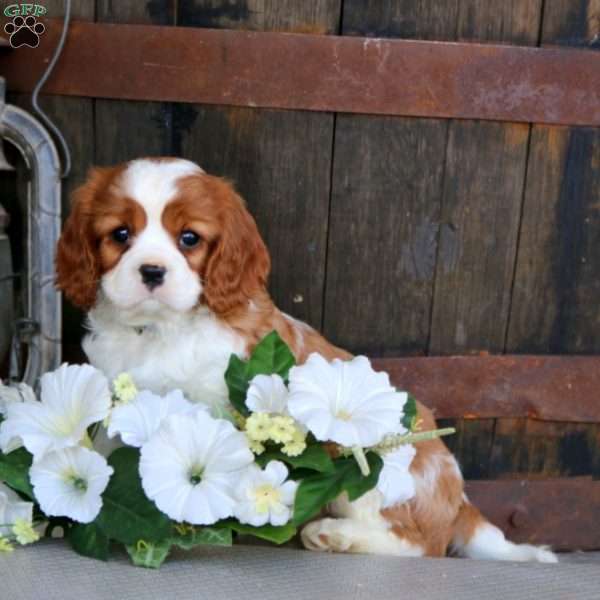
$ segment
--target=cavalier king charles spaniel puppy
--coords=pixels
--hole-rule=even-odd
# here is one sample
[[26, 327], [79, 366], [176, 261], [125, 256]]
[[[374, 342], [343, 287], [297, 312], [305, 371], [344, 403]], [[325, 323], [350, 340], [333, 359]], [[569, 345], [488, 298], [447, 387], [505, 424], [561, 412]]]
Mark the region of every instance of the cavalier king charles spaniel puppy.
[[[88, 332], [82, 344], [91, 364], [111, 378], [127, 370], [139, 386], [160, 393], [179, 387], [191, 400], [208, 404], [217, 412], [228, 403], [224, 375], [231, 353], [244, 357], [263, 336], [276, 329], [301, 363], [313, 351], [329, 358], [349, 359], [350, 354], [331, 344], [309, 326], [279, 311], [270, 298], [266, 288], [270, 267], [269, 253], [243, 201], [227, 181], [207, 174], [198, 165], [182, 159], [152, 158], [136, 160], [111, 168], [93, 168], [86, 183], [77, 191], [57, 249], [57, 284], [72, 303], [87, 311]], [[556, 562], [556, 556], [546, 549], [508, 542], [501, 531], [484, 519], [463, 493], [463, 480], [456, 461], [439, 438], [417, 444], [411, 468], [417, 493], [411, 501], [382, 510], [379, 492], [373, 490], [352, 504], [342, 497], [331, 505], [328, 517], [309, 523], [300, 534], [305, 547], [314, 550], [384, 554], [407, 556], [444, 556], [449, 551], [460, 556], [506, 560]], [[432, 413], [421, 404], [418, 409], [425, 429], [436, 428]]]

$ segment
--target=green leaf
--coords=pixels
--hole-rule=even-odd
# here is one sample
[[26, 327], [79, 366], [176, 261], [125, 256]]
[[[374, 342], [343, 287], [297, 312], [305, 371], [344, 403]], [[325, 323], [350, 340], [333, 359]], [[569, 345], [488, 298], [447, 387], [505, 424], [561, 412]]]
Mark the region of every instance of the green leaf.
[[73, 549], [81, 555], [105, 561], [109, 558], [109, 539], [94, 522], [87, 524], [76, 523], [68, 530], [67, 537]]
[[276, 331], [272, 331], [260, 341], [254, 349], [248, 361], [244, 361], [235, 355], [231, 355], [225, 375], [225, 380], [228, 387], [230, 403], [244, 416], [248, 416], [250, 412], [246, 405], [246, 396], [250, 381], [258, 374], [277, 374], [286, 380], [290, 369], [295, 363], [295, 359], [291, 351]]
[[205, 527], [203, 528], [189, 527], [184, 534], [179, 534], [169, 538], [171, 543], [185, 550], [188, 550], [196, 546], [201, 545], [232, 546], [232, 533], [230, 528], [215, 528]]
[[325, 450], [321, 445], [316, 444], [310, 446], [301, 454], [295, 457], [291, 457], [278, 450], [268, 450], [256, 458], [256, 462], [262, 467], [272, 460], [278, 460], [286, 463], [294, 468], [299, 468], [308, 469], [322, 473], [330, 472], [334, 470], [334, 464], [332, 460]]
[[171, 532], [171, 523], [168, 517], [164, 514], [145, 496], [138, 471], [139, 459], [139, 449], [124, 447], [113, 451], [107, 462], [114, 468], [114, 472], [103, 495], [103, 507], [95, 522], [109, 538], [113, 539], [125, 544], [135, 544], [139, 539], [148, 542], [154, 542], [167, 538]]
[[408, 397], [403, 409], [404, 413], [401, 423], [407, 430], [411, 431], [414, 424], [414, 421], [417, 416], [417, 407], [415, 398], [410, 394], [408, 394]]
[[7, 454], [0, 453], [0, 480], [4, 482], [13, 489], [24, 494], [34, 500], [34, 493], [29, 478], [29, 472], [32, 462], [32, 455], [24, 448], [20, 448]]
[[250, 525], [232, 521], [226, 523], [230, 528], [240, 534], [250, 535], [279, 545], [288, 541], [293, 538], [297, 531], [295, 525], [291, 522], [285, 525], [281, 526], [266, 525], [259, 527], [254, 527]]
[[302, 480], [296, 494], [294, 510], [294, 523], [298, 526], [312, 518], [328, 503], [336, 499], [344, 490], [352, 502], [374, 487], [377, 483], [383, 462], [380, 457], [373, 452], [368, 452], [367, 459], [370, 469], [370, 475], [363, 477], [354, 458], [344, 458], [333, 461], [335, 468], [333, 472], [315, 474]]
[[234, 408], [244, 416], [248, 416], [250, 413], [245, 403], [247, 391], [249, 385], [248, 370], [248, 364], [240, 359], [237, 355], [232, 354], [225, 374], [225, 380], [228, 387], [229, 395], [229, 399]]
[[171, 542], [168, 540], [163, 540], [155, 543], [141, 540], [134, 544], [126, 545], [126, 549], [134, 565], [147, 568], [158, 569], [168, 556], [171, 548]]
[[254, 349], [248, 363], [248, 374], [251, 379], [258, 374], [279, 374], [283, 379], [287, 379], [291, 367], [295, 365], [295, 359], [290, 349], [275, 330], [265, 336], [261, 341]]

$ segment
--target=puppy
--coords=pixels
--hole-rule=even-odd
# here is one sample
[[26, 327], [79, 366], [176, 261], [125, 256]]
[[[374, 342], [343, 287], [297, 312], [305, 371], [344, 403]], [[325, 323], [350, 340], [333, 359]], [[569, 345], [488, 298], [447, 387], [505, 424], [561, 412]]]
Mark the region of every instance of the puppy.
[[[111, 378], [127, 370], [140, 387], [160, 393], [179, 387], [191, 400], [208, 404], [217, 413], [227, 405], [227, 391], [223, 376], [231, 354], [246, 356], [263, 336], [275, 329], [293, 351], [299, 364], [315, 351], [330, 359], [347, 359], [351, 355], [329, 343], [313, 329], [276, 309], [266, 289], [271, 260], [252, 217], [230, 184], [207, 174], [197, 165], [182, 159], [139, 159], [118, 166], [92, 170], [86, 183], [77, 191], [57, 249], [57, 284], [72, 303], [88, 312], [88, 331], [82, 345], [91, 363]], [[485, 520], [464, 494], [462, 475], [454, 458], [439, 439], [417, 444], [411, 469], [417, 490], [412, 501], [382, 510], [380, 493], [373, 490], [352, 504], [343, 495], [330, 506], [329, 517], [308, 524], [301, 533], [303, 544], [311, 550], [386, 554], [404, 556], [444, 556], [448, 551], [465, 557], [525, 561], [556, 562], [556, 556], [544, 548], [510, 543], [500, 530]], [[419, 404], [424, 429], [436, 428], [431, 412]]]

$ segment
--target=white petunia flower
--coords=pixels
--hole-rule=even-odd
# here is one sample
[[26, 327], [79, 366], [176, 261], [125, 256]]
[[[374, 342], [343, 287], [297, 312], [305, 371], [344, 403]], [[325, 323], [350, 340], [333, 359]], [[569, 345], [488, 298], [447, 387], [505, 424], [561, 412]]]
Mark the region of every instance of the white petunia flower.
[[0, 447], [4, 453], [15, 448], [15, 440], [20, 440], [36, 460], [48, 452], [78, 445], [83, 439], [89, 426], [104, 419], [108, 415], [111, 398], [107, 380], [101, 372], [89, 365], [70, 365], [64, 364], [57, 370], [41, 377], [41, 402], [31, 400], [7, 405], [5, 419], [0, 426]]
[[4, 415], [8, 406], [15, 403], [30, 402], [37, 400], [35, 394], [32, 388], [28, 385], [21, 382], [9, 385], [6, 385], [0, 382], [0, 415]]
[[287, 405], [288, 391], [282, 378], [276, 374], [267, 375], [259, 374], [254, 377], [251, 382], [247, 392], [246, 405], [253, 412], [276, 414], [287, 414]]
[[172, 415], [165, 420], [160, 428], [142, 448], [139, 469], [143, 488], [147, 496], [154, 501], [160, 510], [176, 521], [202, 525], [211, 524], [221, 519], [232, 516], [235, 503], [233, 491], [243, 469], [253, 462], [254, 458], [244, 434], [236, 430], [230, 422], [213, 418], [201, 409], [192, 413]]
[[304, 364], [290, 369], [288, 409], [291, 415], [309, 429], [319, 441], [333, 441], [345, 447], [367, 447], [375, 445], [386, 435], [395, 432], [403, 415], [403, 408], [407, 398], [407, 393], [396, 391], [390, 384], [388, 374], [374, 372], [367, 357], [360, 356], [346, 362], [336, 359], [329, 363], [320, 354], [312, 353]]
[[416, 453], [415, 447], [410, 444], [403, 444], [398, 449], [382, 455], [383, 463], [383, 467], [380, 473], [379, 479], [376, 487], [381, 493], [383, 497], [382, 507], [387, 508], [394, 505], [408, 501], [415, 495], [415, 486], [414, 479], [409, 470], [412, 461]]
[[0, 536], [9, 536], [12, 532], [12, 528], [18, 519], [31, 523], [33, 514], [33, 503], [21, 500], [17, 493], [4, 484], [0, 482]]
[[100, 512], [102, 505], [101, 495], [106, 488], [113, 470], [102, 455], [82, 447], [74, 447], [48, 453], [32, 465], [29, 473], [35, 496], [43, 512], [48, 516], [64, 516], [82, 523], [88, 523], [94, 520]]
[[268, 523], [275, 526], [284, 525], [290, 520], [296, 492], [299, 484], [293, 480], [286, 481], [288, 474], [288, 470], [282, 462], [271, 460], [263, 471], [257, 465], [251, 465], [245, 472], [234, 492], [238, 502], [234, 509], [234, 515], [241, 523], [245, 523], [258, 527]]
[[136, 447], [140, 447], [149, 440], [154, 433], [158, 430], [164, 420], [172, 414], [188, 412], [193, 410], [205, 408], [196, 406], [187, 401], [180, 390], [175, 390], [162, 397], [145, 390], [138, 393], [134, 400], [122, 405], [118, 405], [112, 410], [108, 432], [108, 436], [113, 439], [118, 433], [125, 444]]

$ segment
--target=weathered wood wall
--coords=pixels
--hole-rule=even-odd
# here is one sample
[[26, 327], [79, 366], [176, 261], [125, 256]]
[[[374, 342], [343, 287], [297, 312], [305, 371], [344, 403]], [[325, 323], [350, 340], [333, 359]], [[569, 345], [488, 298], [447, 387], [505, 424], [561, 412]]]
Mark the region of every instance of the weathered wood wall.
[[[73, 174], [66, 183], [66, 195], [93, 164], [109, 164], [144, 155], [175, 154], [197, 161], [210, 172], [232, 178], [252, 210], [274, 258], [271, 290], [279, 307], [323, 330], [331, 340], [351, 350], [375, 356], [436, 355], [480, 353], [600, 353], [600, 184], [600, 131], [595, 129], [474, 121], [388, 117], [45, 96], [43, 103], [69, 139], [74, 159]], [[130, 23], [416, 39], [489, 42], [534, 46], [554, 44], [600, 49], [600, 2], [596, 0], [506, 0], [498, 3], [475, 0], [177, 0], [75, 0], [75, 18], [101, 22]], [[524, 419], [481, 419], [455, 422], [460, 433], [450, 440], [470, 478], [509, 476], [517, 472], [533, 475], [600, 474], [599, 430], [593, 425], [541, 423]], [[72, 356], [79, 339], [79, 314], [67, 307], [65, 339]], [[61, 16], [63, 1], [45, 0], [50, 16]], [[12, 100], [27, 106], [27, 98], [13, 96]]]

